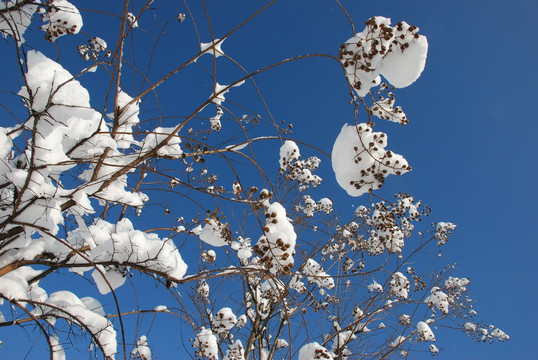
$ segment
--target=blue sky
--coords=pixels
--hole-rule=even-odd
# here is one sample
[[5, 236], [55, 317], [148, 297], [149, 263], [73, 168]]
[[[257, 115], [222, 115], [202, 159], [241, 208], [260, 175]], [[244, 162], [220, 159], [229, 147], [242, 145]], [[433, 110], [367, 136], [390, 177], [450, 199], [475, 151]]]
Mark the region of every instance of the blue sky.
[[[402, 106], [411, 122], [404, 127], [378, 120], [375, 127], [388, 134], [390, 148], [406, 157], [414, 170], [403, 176], [389, 178], [380, 194], [389, 197], [397, 191], [407, 191], [433, 208], [432, 221], [451, 221], [459, 226], [438, 261], [432, 255], [432, 267], [457, 262], [457, 275], [471, 278], [473, 296], [478, 302], [477, 310], [482, 320], [500, 327], [511, 336], [511, 341], [501, 344], [480, 344], [459, 334], [442, 333], [445, 339], [438, 336], [438, 344], [446, 349], [437, 359], [532, 359], [538, 351], [535, 324], [538, 320], [534, 268], [537, 250], [535, 228], [538, 221], [535, 206], [538, 200], [535, 184], [538, 171], [534, 157], [538, 132], [534, 103], [538, 94], [537, 47], [534, 23], [538, 5], [535, 1], [462, 1], [440, 2], [418, 0], [411, 3], [393, 0], [378, 2], [342, 1], [355, 23], [356, 31], [361, 31], [365, 20], [372, 16], [390, 17], [394, 23], [402, 20], [420, 27], [420, 33], [428, 37], [429, 51], [425, 70], [415, 84], [395, 92], [397, 105]], [[291, 63], [260, 75], [256, 80], [273, 115], [294, 125], [294, 138], [311, 143], [329, 153], [342, 125], [353, 121], [353, 109], [348, 103], [348, 91], [341, 69], [330, 60], [317, 58]], [[352, 36], [351, 26], [336, 3], [331, 1], [281, 0], [224, 42], [223, 50], [251, 71], [288, 57], [308, 53], [326, 53], [337, 55], [338, 45]], [[171, 24], [163, 38], [178, 45], [161, 50], [171, 55], [158, 57], [151, 75], [155, 80], [161, 73], [196, 53], [197, 40], [192, 30], [191, 18], [184, 22]], [[208, 1], [214, 36], [220, 38], [264, 2], [258, 1]], [[177, 97], [176, 106], [186, 111], [193, 106], [194, 95], [211, 88], [211, 79], [200, 69], [194, 69], [179, 80], [171, 80], [165, 100]], [[366, 202], [365, 198], [350, 199], [338, 186], [326, 167], [324, 180], [338, 211], [345, 213]], [[177, 12], [187, 12], [181, 2], [161, 2], [168, 12], [140, 21], [140, 31], [156, 34], [156, 24], [162, 24]], [[113, 43], [117, 33], [108, 33], [102, 22], [92, 22], [91, 15], [83, 13], [87, 18], [84, 31]], [[247, 106], [259, 107], [242, 88], [232, 90], [227, 98]], [[209, 42], [209, 33], [201, 8], [193, 6], [203, 42]], [[232, 68], [224, 67], [217, 79], [221, 84], [233, 81], [241, 74]], [[151, 36], [141, 32], [139, 51], [150, 44]], [[65, 51], [77, 41], [60, 39], [59, 50]], [[83, 62], [73, 59], [70, 69], [74, 72], [83, 66]], [[30, 47], [41, 34], [27, 35]], [[429, 358], [429, 354], [415, 353], [414, 359]], [[203, 59], [201, 65], [211, 69], [211, 60]], [[274, 157], [274, 169], [277, 165], [277, 150], [267, 154]], [[320, 156], [327, 167], [331, 160]], [[56, 48], [50, 47], [47, 53], [55, 54]], [[99, 82], [86, 84], [97, 89]], [[160, 359], [169, 357], [161, 352]]]

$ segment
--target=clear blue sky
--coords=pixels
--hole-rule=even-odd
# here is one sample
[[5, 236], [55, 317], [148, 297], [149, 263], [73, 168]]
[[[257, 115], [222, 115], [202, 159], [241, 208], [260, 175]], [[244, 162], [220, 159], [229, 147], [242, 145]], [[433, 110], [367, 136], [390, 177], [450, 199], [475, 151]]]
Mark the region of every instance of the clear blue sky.
[[[403, 176], [389, 178], [381, 194], [387, 197], [398, 191], [409, 192], [433, 208], [432, 221], [451, 221], [459, 226], [444, 251], [441, 260], [432, 261], [432, 268], [458, 261], [457, 275], [470, 277], [480, 319], [500, 327], [511, 336], [511, 341], [501, 344], [479, 344], [461, 334], [438, 336], [438, 346], [446, 349], [437, 359], [534, 359], [538, 351], [535, 325], [538, 320], [535, 271], [537, 210], [538, 196], [535, 183], [538, 172], [535, 158], [538, 129], [535, 107], [538, 85], [536, 30], [535, 19], [538, 9], [537, 1], [459, 1], [443, 2], [420, 0], [411, 2], [342, 0], [359, 32], [369, 17], [378, 15], [392, 18], [393, 24], [402, 20], [420, 27], [420, 33], [428, 37], [429, 51], [425, 71], [416, 83], [396, 92], [397, 105], [401, 105], [411, 122], [404, 127], [377, 121], [377, 128], [388, 133], [390, 148], [406, 157], [414, 171]], [[330, 1], [282, 0], [227, 40], [223, 46], [224, 51], [252, 71], [281, 59], [305, 53], [327, 53], [337, 55], [338, 45], [352, 36], [351, 27], [336, 3]], [[294, 124], [294, 138], [312, 143], [329, 153], [342, 125], [353, 121], [353, 108], [347, 104], [348, 96], [344, 76], [333, 62], [322, 59], [307, 59], [258, 76], [257, 81], [274, 116]], [[250, 0], [228, 2], [208, 0], [215, 38], [223, 36], [263, 2]], [[177, 37], [177, 47], [168, 58], [160, 58], [154, 76], [196, 53], [196, 41], [188, 17], [185, 23], [171, 25], [165, 37]], [[350, 199], [336, 184], [327, 167], [325, 186], [335, 188], [331, 195], [341, 213], [352, 211], [352, 207], [365, 203], [367, 199]], [[170, 8], [168, 15], [140, 20], [140, 30], [154, 31], [155, 27], [147, 22], [163, 23], [176, 13], [186, 11], [181, 2], [161, 2], [155, 5]], [[101, 34], [105, 29], [87, 17], [84, 31], [113, 43], [117, 34]], [[203, 42], [209, 42], [209, 34], [200, 8], [195, 7]], [[178, 85], [178, 106], [188, 107], [191, 95]], [[220, 73], [223, 84], [236, 79], [234, 73]], [[67, 52], [69, 41], [61, 39], [60, 49]], [[430, 358], [429, 354], [413, 354], [415, 359]], [[232, 91], [227, 98], [243, 103]], [[201, 71], [192, 74], [194, 80], [204, 75]], [[70, 69], [74, 72], [82, 66], [81, 62]], [[161, 352], [160, 360], [172, 357]], [[330, 159], [322, 158], [326, 167]]]

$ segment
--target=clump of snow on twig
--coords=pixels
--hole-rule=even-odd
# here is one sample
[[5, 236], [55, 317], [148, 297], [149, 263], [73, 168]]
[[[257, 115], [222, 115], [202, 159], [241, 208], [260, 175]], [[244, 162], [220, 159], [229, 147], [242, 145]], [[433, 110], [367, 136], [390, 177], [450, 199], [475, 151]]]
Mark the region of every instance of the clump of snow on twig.
[[345, 69], [349, 83], [360, 97], [364, 97], [372, 87], [380, 84], [379, 74], [384, 76], [394, 87], [406, 87], [416, 81], [424, 69], [428, 47], [427, 37], [418, 34], [419, 29], [415, 26], [409, 26], [406, 22], [401, 22], [392, 27], [390, 19], [382, 17], [372, 17], [366, 23], [366, 28], [340, 46], [339, 58]]
[[67, 0], [52, 0], [47, 4], [46, 9], [42, 16], [42, 20], [46, 23], [40, 28], [46, 32], [46, 39], [53, 43], [57, 38], [67, 34], [73, 35], [78, 33], [82, 27], [83, 23], [79, 10]]
[[382, 187], [386, 177], [392, 174], [401, 175], [411, 170], [411, 168], [403, 157], [389, 150], [385, 150], [387, 143], [387, 137], [385, 133], [373, 131], [370, 125], [363, 123], [356, 126], [344, 125], [334, 144], [331, 157], [332, 165], [338, 184], [351, 196], [359, 196], [365, 193]]
[[267, 209], [265, 213], [266, 223], [263, 229], [264, 233], [259, 239], [257, 243], [254, 247], [254, 251], [261, 256], [261, 262], [273, 273], [281, 272], [286, 273], [294, 267], [294, 260], [296, 240], [297, 236], [291, 223], [286, 215], [286, 211], [280, 203], [274, 201]]

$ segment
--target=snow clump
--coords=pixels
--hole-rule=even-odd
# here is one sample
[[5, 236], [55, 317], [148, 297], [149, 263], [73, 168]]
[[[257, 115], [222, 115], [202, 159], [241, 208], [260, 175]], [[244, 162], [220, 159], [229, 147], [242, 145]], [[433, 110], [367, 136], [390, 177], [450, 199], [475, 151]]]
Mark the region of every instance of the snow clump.
[[286, 273], [294, 267], [294, 260], [296, 240], [297, 236], [290, 221], [287, 217], [285, 208], [279, 202], [273, 202], [267, 209], [265, 215], [266, 219], [266, 223], [263, 229], [264, 233], [259, 239], [257, 243], [254, 247], [254, 251], [261, 256], [261, 262], [265, 264], [268, 269], [274, 274], [279, 272]]
[[279, 154], [280, 173], [283, 174], [286, 179], [293, 181], [295, 180], [299, 182], [299, 191], [303, 191], [311, 185], [315, 187], [319, 186], [322, 182], [322, 178], [312, 173], [314, 170], [318, 169], [321, 160], [315, 156], [310, 157], [304, 160], [300, 160], [301, 156], [299, 149], [295, 142], [288, 140], [281, 146]]
[[35, 317], [45, 316], [49, 317], [48, 322], [52, 325], [54, 325], [56, 318], [64, 318], [84, 327], [88, 331], [90, 332], [102, 350], [105, 357], [113, 359], [117, 349], [116, 331], [110, 321], [103, 316], [87, 308], [83, 302], [74, 294], [68, 291], [59, 291], [52, 294], [38, 305], [32, 312]]
[[406, 277], [400, 272], [395, 272], [392, 276], [389, 284], [390, 288], [390, 293], [398, 298], [403, 299], [407, 299], [409, 291], [410, 283]]
[[444, 245], [448, 241], [448, 237], [453, 230], [457, 227], [456, 225], [450, 222], [439, 222], [436, 227], [435, 233], [435, 237], [438, 241], [438, 246]]
[[432, 308], [434, 306], [444, 314], [448, 313], [449, 309], [449, 306], [448, 297], [445, 293], [441, 291], [439, 287], [433, 287], [430, 292], [430, 295], [423, 301], [426, 303]]
[[238, 322], [236, 316], [228, 306], [219, 310], [212, 320], [212, 328], [215, 332], [220, 334], [229, 330]]
[[316, 261], [312, 259], [308, 259], [303, 268], [303, 272], [311, 283], [315, 283], [321, 288], [333, 289], [335, 285], [334, 279], [324, 271], [322, 267]]
[[210, 218], [205, 220], [206, 223], [203, 228], [199, 236], [202, 241], [212, 246], [219, 247], [225, 246], [231, 242], [229, 230], [226, 223], [223, 223], [219, 220], [215, 218]]
[[218, 359], [218, 347], [217, 338], [210, 329], [206, 329], [205, 327], [202, 327], [193, 343], [193, 347], [200, 349], [195, 352], [197, 356], [204, 357], [209, 359], [214, 360]]
[[427, 56], [428, 44], [426, 37], [418, 34], [419, 28], [415, 26], [410, 26], [404, 22], [397, 23], [394, 27], [390, 26], [391, 20], [383, 17], [372, 17], [366, 23], [366, 28], [340, 46], [339, 58], [345, 69], [348, 81], [360, 97], [364, 97], [372, 87], [380, 84], [381, 80], [379, 74], [383, 75], [388, 82], [394, 86], [400, 88], [408, 86], [417, 80], [424, 68]]
[[369, 109], [369, 114], [377, 117], [404, 125], [409, 122], [405, 114], [400, 106], [394, 108], [394, 104], [395, 100], [394, 94], [390, 91], [388, 99], [380, 96], [378, 100], [374, 100], [373, 105]]
[[[161, 127], [157, 127], [154, 131], [146, 135], [142, 145], [142, 153], [146, 153], [158, 147], [156, 154], [161, 157], [172, 158], [172, 159], [181, 157], [183, 153], [179, 145], [181, 141], [180, 137], [176, 135], [170, 135], [175, 132], [175, 127], [171, 127], [165, 128]], [[165, 145], [161, 145], [169, 136], [170, 138]]]
[[[173, 241], [169, 239], [160, 239], [157, 234], [147, 233], [134, 229], [130, 220], [124, 218], [116, 224], [112, 224], [100, 219], [85, 230], [79, 228], [69, 234], [68, 239], [71, 244], [83, 243], [90, 248], [83, 256], [77, 254], [70, 259], [70, 263], [79, 264], [89, 263], [87, 259], [93, 263], [99, 263], [116, 262], [120, 264], [138, 264], [150, 271], [165, 274], [171, 278], [180, 279], [186, 274], [187, 267]], [[125, 272], [120, 268], [97, 265], [92, 275], [101, 293], [106, 294], [123, 284], [125, 280]], [[83, 273], [88, 268], [83, 268], [79, 271]], [[104, 274], [107, 281], [103, 278]]]
[[73, 35], [78, 33], [82, 27], [83, 23], [79, 10], [72, 4], [65, 0], [52, 0], [47, 7], [47, 9], [42, 16], [42, 20], [46, 23], [40, 28], [46, 32], [45, 38], [50, 42], [54, 42], [57, 38], [67, 34]]
[[146, 360], [150, 360], [152, 359], [151, 352], [150, 348], [148, 346], [147, 337], [144, 335], [142, 335], [137, 342], [136, 346], [131, 352], [131, 356], [135, 358], [136, 359]]
[[329, 351], [325, 348], [316, 342], [312, 342], [304, 345], [300, 350], [298, 360], [331, 360], [334, 358]]
[[239, 340], [234, 340], [228, 347], [228, 349], [225, 356], [224, 356], [223, 360], [245, 360], [244, 355], [244, 349], [241, 341]]
[[426, 322], [420, 321], [417, 325], [417, 332], [419, 339], [419, 341], [425, 342], [430, 341], [436, 341], [433, 333], [430, 327]]
[[398, 336], [391, 342], [390, 346], [393, 347], [397, 347], [403, 343], [407, 339], [403, 336]]
[[373, 279], [371, 285], [370, 283], [367, 287], [370, 292], [374, 292], [375, 291], [379, 292], [383, 292], [383, 288], [382, 285], [376, 282], [375, 279]]
[[108, 117], [116, 122], [117, 126], [114, 138], [117, 144], [117, 148], [123, 149], [127, 149], [132, 145], [138, 145], [138, 142], [134, 140], [132, 128], [138, 125], [140, 121], [138, 115], [140, 111], [139, 107], [140, 101], [131, 102], [134, 100], [125, 92], [121, 90], [117, 95], [117, 105], [121, 112], [119, 113], [115, 113], [107, 114]]
[[385, 133], [372, 131], [372, 127], [364, 122], [355, 126], [346, 124], [344, 125], [333, 146], [332, 155], [332, 165], [338, 184], [351, 196], [359, 196], [363, 194], [382, 187], [386, 177], [391, 174], [400, 175], [410, 171], [411, 167], [402, 156], [385, 149], [387, 145], [387, 137]]
[[26, 41], [23, 36], [32, 20], [33, 15], [36, 11], [38, 7], [38, 2], [27, 2], [17, 8], [11, 9], [15, 4], [20, 5], [21, 1], [4, 1], [0, 2], [0, 11], [9, 9], [7, 13], [2, 12], [0, 15], [0, 33], [5, 39], [8, 35], [16, 40], [19, 46]]

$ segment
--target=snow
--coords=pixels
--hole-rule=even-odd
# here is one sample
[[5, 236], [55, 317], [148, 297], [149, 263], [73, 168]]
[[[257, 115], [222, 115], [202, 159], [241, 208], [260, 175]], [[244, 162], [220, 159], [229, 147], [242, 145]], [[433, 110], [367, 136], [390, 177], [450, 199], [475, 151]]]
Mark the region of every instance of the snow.
[[330, 214], [333, 210], [332, 205], [332, 201], [327, 198], [322, 198], [317, 202], [309, 195], [303, 195], [302, 200], [303, 198], [303, 203], [299, 203], [294, 206], [297, 211], [302, 211], [305, 215], [305, 216], [310, 218], [314, 216], [316, 212], [322, 212], [326, 214]]
[[321, 177], [312, 173], [314, 170], [318, 169], [321, 160], [315, 156], [310, 157], [304, 160], [300, 160], [301, 157], [299, 149], [295, 142], [290, 140], [286, 140], [280, 149], [279, 154], [280, 173], [284, 175], [285, 178], [292, 181], [296, 180], [300, 183], [299, 191], [302, 191], [306, 189], [311, 185], [315, 187], [319, 186], [322, 181]]
[[283, 170], [287, 169], [288, 165], [289, 165], [295, 160], [299, 160], [300, 156], [300, 152], [298, 147], [295, 142], [290, 140], [286, 140], [280, 148], [280, 157], [279, 161], [280, 167]]
[[396, 347], [400, 345], [404, 342], [405, 342], [406, 338], [403, 336], [398, 336], [391, 342], [390, 346], [392, 347]]
[[406, 277], [400, 272], [396, 272], [392, 274], [391, 279], [389, 284], [390, 288], [390, 293], [400, 299], [407, 299], [409, 293], [410, 283]]
[[327, 274], [323, 269], [316, 261], [312, 259], [308, 259], [305, 264], [303, 268], [303, 272], [307, 277], [309, 281], [317, 284], [321, 288], [334, 289], [335, 285], [334, 279]]
[[227, 239], [225, 229], [226, 231], [226, 225], [215, 219], [211, 218], [206, 220], [206, 223], [203, 228], [199, 236], [200, 240], [212, 246], [219, 247], [225, 246], [231, 242]]
[[261, 260], [273, 274], [280, 272], [286, 273], [294, 267], [294, 260], [296, 240], [297, 236], [291, 223], [286, 215], [286, 211], [280, 203], [274, 201], [267, 209], [265, 213], [266, 219], [266, 223], [263, 229], [265, 233], [259, 239], [254, 248], [255, 252], [261, 255]]
[[334, 144], [331, 157], [332, 165], [338, 184], [351, 196], [358, 196], [376, 189], [381, 188], [387, 176], [393, 174], [400, 175], [412, 170], [407, 162], [402, 156], [385, 149], [387, 145], [387, 135], [381, 132], [373, 132], [370, 125], [362, 123], [355, 126], [344, 124]]
[[133, 28], [137, 28], [138, 26], [137, 18], [136, 17], [133, 13], [129, 12], [127, 14], [127, 20], [128, 20], [131, 27]]
[[[157, 127], [152, 133], [147, 134], [142, 144], [142, 153], [146, 153], [152, 150], [162, 143], [168, 137], [175, 131], [175, 127]], [[184, 154], [180, 146], [181, 140], [179, 136], [173, 135], [164, 146], [160, 146], [156, 152], [157, 156], [165, 157], [170, 158], [179, 158]]]
[[411, 323], [411, 319], [410, 315], [404, 314], [402, 314], [399, 318], [399, 323], [403, 325], [410, 325]]
[[253, 254], [253, 250], [251, 244], [251, 239], [249, 238], [242, 238], [240, 235], [235, 242], [234, 240], [231, 244], [232, 249], [237, 251], [237, 257], [242, 260], [246, 260], [250, 258]]
[[125, 283], [126, 279], [126, 274], [120, 269], [110, 268], [106, 268], [101, 265], [96, 265], [94, 270], [91, 275], [97, 285], [98, 289], [101, 294], [106, 294], [113, 290], [117, 289]]
[[418, 34], [418, 27], [402, 22], [391, 28], [390, 19], [378, 16], [370, 19], [366, 22], [366, 28], [360, 33], [349, 39], [341, 45], [339, 57], [341, 62], [344, 67], [348, 81], [360, 97], [364, 97], [372, 87], [380, 84], [379, 74], [383, 75], [387, 81], [396, 87], [405, 87], [416, 81], [424, 69], [427, 55], [428, 45], [426, 37]]
[[197, 356], [205, 357], [211, 360], [215, 360], [218, 359], [218, 347], [217, 338], [210, 329], [207, 329], [203, 326], [196, 336], [193, 346], [199, 349], [195, 352]]
[[197, 225], [196, 227], [191, 230], [191, 233], [195, 234], [193, 235], [198, 235], [198, 236], [202, 233], [203, 229], [201, 226], [202, 225]]
[[81, 30], [83, 23], [82, 18], [77, 8], [72, 4], [66, 0], [52, 0], [49, 6], [43, 15], [43, 19], [46, 23], [40, 28], [47, 33], [46, 37], [50, 42], [54, 42], [57, 38], [67, 34], [75, 35]]
[[108, 319], [89, 309], [85, 305], [76, 295], [68, 291], [59, 291], [52, 294], [32, 311], [35, 316], [45, 315], [49, 317], [49, 321], [53, 326], [55, 318], [63, 318], [68, 319], [88, 330], [98, 343], [105, 356], [114, 359], [114, 355], [117, 351], [116, 332]]
[[7, 129], [3, 128], [0, 127], [0, 159], [5, 160], [6, 160], [7, 156], [11, 153], [12, 145], [13, 145], [12, 141], [10, 137], [6, 135]]
[[49, 340], [51, 347], [52, 356], [52, 360], [65, 360], [66, 358], [64, 349], [60, 342], [58, 335], [53, 335], [49, 337]]
[[275, 343], [277, 349], [286, 348], [290, 345], [289, 344], [286, 340], [279, 338], [278, 338]]
[[247, 322], [247, 318], [246, 315], [243, 314], [237, 318], [236, 328], [240, 329], [245, 326]]
[[234, 85], [222, 85], [217, 82], [215, 85], [214, 91], [210, 98], [212, 102], [218, 106], [216, 108], [217, 112], [215, 116], [210, 118], [211, 129], [215, 131], [220, 131], [222, 127], [220, 120], [224, 113], [221, 107], [222, 104], [225, 100], [225, 94], [229, 92], [232, 87], [237, 87], [243, 85], [245, 81], [241, 81]]
[[465, 278], [450, 277], [446, 280], [445, 281], [445, 285], [446, 289], [451, 290], [455, 290], [461, 292], [463, 292], [467, 290], [466, 286], [470, 284], [470, 280], [469, 280]]
[[317, 205], [315, 201], [308, 195], [304, 195], [303, 197], [304, 205], [299, 205], [298, 208], [302, 210], [306, 217], [313, 217], [315, 212], [317, 208]]
[[199, 296], [205, 299], [207, 299], [209, 295], [209, 290], [210, 290], [209, 286], [205, 280], [200, 280], [197, 285], [197, 287], [196, 289]]
[[[103, 59], [111, 56], [111, 51], [107, 49], [107, 45], [106, 41], [99, 37], [94, 37], [88, 40], [88, 44], [82, 44], [77, 47], [79, 54], [84, 60], [89, 60], [98, 61]], [[87, 70], [89, 71], [95, 71], [97, 68], [97, 64], [96, 64], [89, 68], [94, 70]]]
[[98, 37], [93, 37], [95, 38], [90, 39], [90, 43], [91, 43], [94, 50], [98, 52], [101, 52], [106, 50], [107, 48], [107, 43], [102, 38]]
[[[9, 10], [9, 12], [0, 14], [0, 32], [5, 39], [8, 35], [14, 38], [19, 46], [25, 42], [24, 34], [31, 22], [34, 14], [38, 8], [39, 1], [34, 1], [26, 4], [15, 10]], [[15, 5], [21, 3], [21, 0], [12, 0], [0, 2], [0, 10], [9, 9]]]
[[[120, 91], [117, 95], [117, 106], [121, 109], [121, 113], [117, 114], [112, 113], [107, 115], [109, 118], [117, 121], [117, 127], [114, 139], [116, 140], [117, 148], [122, 149], [127, 149], [133, 144], [137, 144], [139, 143], [133, 139], [133, 127], [138, 125], [140, 121], [138, 115], [140, 111], [139, 107], [140, 101], [137, 101], [127, 106], [133, 99], [125, 91]], [[115, 119], [117, 115], [118, 119]]]
[[398, 123], [404, 125], [408, 123], [408, 119], [403, 111], [399, 106], [394, 109], [394, 105], [395, 99], [393, 93], [389, 93], [389, 97], [385, 98], [381, 96], [378, 100], [374, 100], [372, 105], [369, 109], [370, 114], [383, 119]]
[[219, 334], [227, 331], [231, 329], [237, 322], [236, 316], [228, 306], [219, 310], [212, 320], [212, 330]]
[[58, 172], [64, 171], [74, 166], [66, 154], [77, 142], [90, 135], [97, 130], [100, 122], [100, 114], [94, 110], [90, 108], [90, 99], [88, 91], [66, 70], [60, 65], [39, 52], [31, 50], [27, 54], [27, 87], [25, 86], [19, 91], [19, 95], [25, 99], [27, 107], [37, 113], [45, 112], [39, 119], [33, 118], [25, 125], [30, 129], [36, 125], [38, 135], [34, 137], [35, 145], [34, 163], [36, 166], [64, 163], [51, 168]]
[[435, 233], [435, 237], [438, 241], [438, 246], [440, 246], [445, 245], [448, 240], [448, 237], [451, 233], [457, 226], [454, 224], [450, 222], [439, 222], [436, 227]]
[[302, 279], [302, 275], [298, 273], [295, 273], [290, 280], [289, 285], [288, 283], [289, 288], [295, 290], [300, 293], [303, 294], [307, 292], [307, 289], [305, 285], [301, 280]]
[[466, 322], [464, 325], [464, 329], [470, 332], [475, 332], [477, 327], [476, 326], [476, 325], [470, 322]]
[[211, 128], [212, 130], [216, 131], [220, 131], [222, 127], [222, 125], [220, 121], [220, 119], [224, 113], [221, 107], [217, 107], [217, 114], [209, 119], [210, 120]]
[[85, 297], [80, 299], [86, 308], [103, 317], [106, 315], [103, 307], [101, 303], [96, 299], [92, 297]]
[[367, 287], [370, 292], [374, 292], [375, 291], [379, 292], [383, 292], [383, 287], [373, 279], [373, 282], [369, 285]]
[[3, 302], [3, 298], [11, 300], [22, 299], [32, 299], [38, 301], [44, 300], [47, 296], [43, 289], [36, 285], [32, 286], [28, 285], [28, 281], [41, 273], [42, 271], [35, 270], [30, 267], [21, 267], [10, 272], [0, 277], [0, 294], [4, 297], [0, 300], [0, 306]]
[[222, 44], [223, 43], [225, 39], [214, 39], [212, 42], [208, 43], [202, 43], [200, 44], [200, 48], [201, 54], [194, 60], [196, 61], [201, 55], [206, 54], [211, 54], [215, 56], [216, 58], [224, 55], [224, 53], [221, 48]]
[[332, 205], [333, 205], [331, 200], [327, 198], [321, 198], [317, 203], [317, 210], [326, 213], [324, 214], [328, 214], [332, 212], [333, 210]]
[[498, 328], [495, 328], [491, 333], [492, 336], [497, 338], [501, 341], [506, 341], [510, 339], [510, 336], [508, 335], [503, 331]]
[[239, 340], [234, 340], [228, 347], [228, 349], [225, 356], [224, 356], [223, 360], [245, 360], [244, 355], [244, 349], [241, 341]]
[[334, 354], [341, 353], [342, 359], [347, 359], [347, 356], [352, 355], [347, 348], [348, 343], [358, 337], [350, 330], [346, 330], [344, 331], [339, 331], [335, 337], [332, 344], [331, 351]]
[[398, 47], [392, 46], [392, 50], [383, 58], [378, 71], [386, 78], [389, 83], [398, 88], [407, 87], [416, 81], [424, 69], [427, 56], [428, 46], [427, 38], [422, 35], [418, 35], [419, 28], [410, 26], [405, 22], [401, 22], [399, 26], [395, 26], [394, 38], [398, 41]]
[[151, 360], [152, 358], [151, 351], [148, 346], [147, 337], [143, 334], [138, 340], [136, 346], [131, 352], [131, 356], [135, 357], [136, 359], [145, 360]]
[[329, 352], [328, 350], [316, 342], [311, 342], [313, 343], [308, 343], [301, 347], [299, 353], [298, 360], [332, 360], [333, 356]]
[[364, 313], [359, 307], [355, 305], [353, 311], [353, 317], [355, 321], [358, 321], [364, 314]]
[[[71, 241], [83, 241], [87, 244], [92, 244], [90, 249], [85, 256], [95, 263], [115, 261], [120, 264], [127, 263], [135, 263], [149, 270], [164, 274], [175, 279], [181, 279], [186, 272], [187, 266], [172, 240], [168, 239], [161, 239], [155, 234], [135, 230], [130, 220], [124, 218], [116, 224], [111, 224], [104, 220], [99, 219], [84, 232], [79, 229], [71, 233]], [[122, 269], [118, 269], [111, 267], [98, 267], [101, 271], [95, 270], [92, 275], [98, 286], [101, 293], [105, 294], [122, 285], [125, 280], [125, 275]], [[78, 255], [73, 257], [70, 261], [76, 263], [88, 263], [85, 259]], [[103, 278], [102, 272], [110, 284], [110, 287]]]
[[430, 327], [426, 322], [420, 321], [417, 325], [417, 332], [419, 339], [419, 341], [427, 342], [428, 341], [436, 341], [433, 333]]
[[444, 314], [448, 313], [449, 309], [449, 304], [447, 295], [441, 291], [439, 287], [433, 287], [430, 292], [430, 295], [423, 301], [428, 304], [433, 308], [433, 306], [434, 306]]

